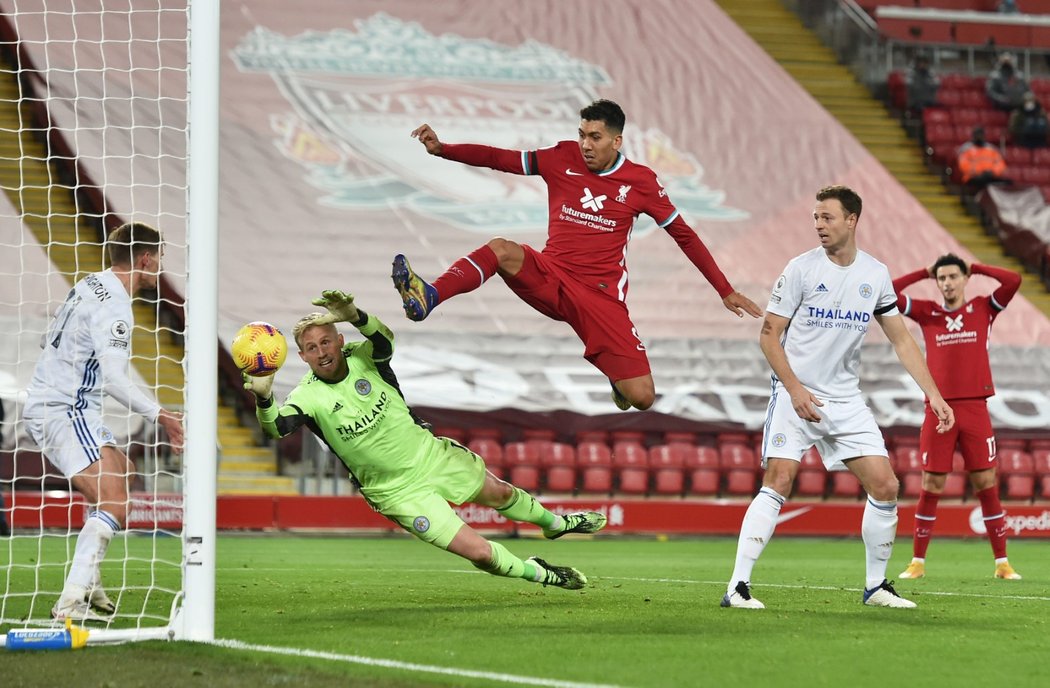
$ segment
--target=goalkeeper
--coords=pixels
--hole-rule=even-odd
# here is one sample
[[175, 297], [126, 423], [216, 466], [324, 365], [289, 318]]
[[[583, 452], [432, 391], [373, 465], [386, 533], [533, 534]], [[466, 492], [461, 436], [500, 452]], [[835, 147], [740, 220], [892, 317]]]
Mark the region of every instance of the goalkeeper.
[[[491, 574], [570, 589], [583, 588], [587, 578], [574, 568], [551, 565], [539, 558], [520, 559], [499, 543], [488, 541], [463, 522], [449, 505], [469, 502], [492, 507], [509, 520], [536, 524], [550, 540], [569, 533], [594, 533], [606, 525], [605, 515], [594, 511], [557, 515], [544, 508], [530, 494], [488, 473], [482, 458], [454, 441], [433, 435], [413, 419], [390, 364], [393, 352], [393, 334], [382, 322], [355, 306], [352, 295], [327, 290], [313, 304], [324, 307], [329, 313], [312, 313], [297, 321], [292, 332], [300, 354], [311, 370], [290, 393], [283, 406], [277, 406], [271, 393], [273, 377], [245, 377], [245, 387], [257, 397], [256, 415], [265, 433], [274, 438], [285, 437], [305, 424], [341, 459], [373, 508], [420, 539], [465, 558], [476, 567]], [[346, 344], [334, 325], [346, 321], [357, 328], [366, 340]]]

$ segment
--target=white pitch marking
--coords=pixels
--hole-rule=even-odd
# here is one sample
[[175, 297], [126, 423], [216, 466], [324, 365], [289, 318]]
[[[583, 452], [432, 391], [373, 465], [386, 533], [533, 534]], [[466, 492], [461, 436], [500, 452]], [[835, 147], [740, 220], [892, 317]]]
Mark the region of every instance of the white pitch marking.
[[583, 683], [499, 673], [411, 663], [394, 660], [300, 649], [251, 644], [236, 640], [218, 639], [209, 643], [230, 649], [327, 660], [419, 672], [441, 674], [524, 685], [557, 688], [619, 688], [615, 685]]

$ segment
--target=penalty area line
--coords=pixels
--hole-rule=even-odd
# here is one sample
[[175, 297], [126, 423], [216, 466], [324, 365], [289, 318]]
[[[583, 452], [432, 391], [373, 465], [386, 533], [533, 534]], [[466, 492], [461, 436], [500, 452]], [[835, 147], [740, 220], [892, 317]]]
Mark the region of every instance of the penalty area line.
[[318, 659], [414, 672], [439, 674], [514, 684], [555, 688], [619, 688], [615, 685], [583, 683], [517, 675], [413, 663], [394, 660], [320, 651], [252, 644], [237, 640], [217, 639], [208, 644], [235, 650]]

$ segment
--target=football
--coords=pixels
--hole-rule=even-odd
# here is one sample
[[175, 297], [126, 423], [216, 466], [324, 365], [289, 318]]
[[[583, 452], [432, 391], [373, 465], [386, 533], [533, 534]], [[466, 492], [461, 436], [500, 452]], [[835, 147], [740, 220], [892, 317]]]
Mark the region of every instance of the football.
[[274, 326], [265, 322], [258, 321], [246, 324], [236, 333], [231, 346], [231, 354], [238, 368], [247, 375], [258, 377], [273, 375], [284, 363], [287, 353], [287, 343], [282, 333]]

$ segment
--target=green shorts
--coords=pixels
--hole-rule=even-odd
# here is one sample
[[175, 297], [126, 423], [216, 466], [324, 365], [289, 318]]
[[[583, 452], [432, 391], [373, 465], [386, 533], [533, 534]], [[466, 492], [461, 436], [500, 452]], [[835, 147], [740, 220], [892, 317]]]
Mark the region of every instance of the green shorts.
[[448, 503], [459, 505], [471, 500], [480, 492], [485, 478], [486, 470], [483, 458], [448, 438], [438, 438], [427, 460], [430, 470], [418, 483], [393, 495], [377, 506], [380, 513], [397, 523], [418, 538], [445, 550], [464, 524]]

